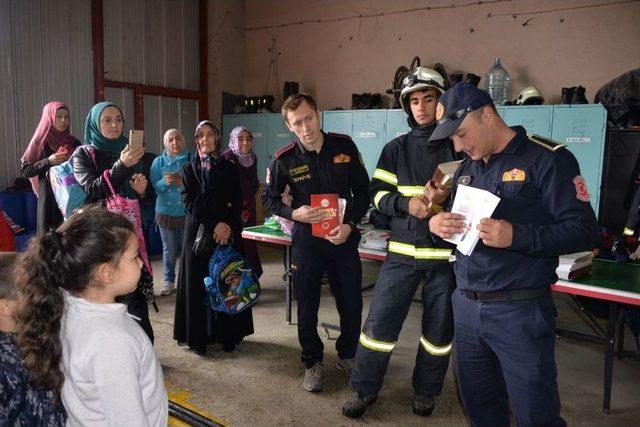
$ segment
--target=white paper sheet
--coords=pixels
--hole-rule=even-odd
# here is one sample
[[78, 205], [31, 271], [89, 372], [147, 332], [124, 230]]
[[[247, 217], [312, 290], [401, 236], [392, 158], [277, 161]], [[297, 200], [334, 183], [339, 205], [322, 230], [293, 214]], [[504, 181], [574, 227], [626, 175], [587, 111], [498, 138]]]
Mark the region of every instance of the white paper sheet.
[[490, 218], [499, 202], [500, 198], [485, 190], [475, 188], [465, 185], [459, 185], [456, 190], [456, 194], [451, 212], [461, 214], [465, 216], [465, 228], [463, 232], [445, 240], [457, 245], [457, 250], [467, 256], [471, 254], [475, 247], [479, 239], [479, 232], [476, 228], [482, 218]]

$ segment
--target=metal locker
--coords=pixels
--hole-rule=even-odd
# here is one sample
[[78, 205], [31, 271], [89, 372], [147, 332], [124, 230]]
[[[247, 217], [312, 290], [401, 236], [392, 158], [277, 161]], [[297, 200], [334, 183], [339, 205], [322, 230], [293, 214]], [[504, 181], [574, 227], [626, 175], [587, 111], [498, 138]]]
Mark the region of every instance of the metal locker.
[[586, 104], [584, 105], [554, 105], [553, 110], [553, 121], [551, 138], [563, 144], [574, 154], [579, 164], [581, 174], [584, 178], [591, 196], [590, 201], [597, 216], [599, 211], [600, 190], [604, 152], [606, 120], [606, 111], [601, 104]]
[[371, 178], [378, 161], [381, 152], [386, 140], [386, 135], [385, 131], [387, 114], [386, 110], [356, 110], [352, 112], [353, 114], [353, 139], [357, 146], [362, 156], [367, 172]]
[[353, 112], [349, 110], [337, 110], [333, 111], [324, 111], [322, 114], [322, 129], [326, 132], [334, 132], [348, 135], [353, 137]]
[[504, 112], [501, 116], [507, 125], [512, 126], [520, 125], [524, 127], [529, 134], [536, 134], [547, 138], [551, 137], [551, 131], [553, 115], [553, 106], [549, 105], [541, 105], [539, 106], [512, 106], [502, 107]]
[[385, 143], [390, 141], [401, 135], [411, 131], [407, 121], [407, 114], [401, 109], [393, 109], [391, 110], [387, 110], [386, 125], [386, 130]]
[[266, 168], [273, 160], [273, 155], [277, 150], [295, 140], [297, 139], [294, 133], [289, 131], [285, 124], [281, 114], [266, 114], [267, 126], [267, 132], [265, 144], [265, 169], [258, 170], [258, 175], [261, 182], [264, 182], [266, 174]]

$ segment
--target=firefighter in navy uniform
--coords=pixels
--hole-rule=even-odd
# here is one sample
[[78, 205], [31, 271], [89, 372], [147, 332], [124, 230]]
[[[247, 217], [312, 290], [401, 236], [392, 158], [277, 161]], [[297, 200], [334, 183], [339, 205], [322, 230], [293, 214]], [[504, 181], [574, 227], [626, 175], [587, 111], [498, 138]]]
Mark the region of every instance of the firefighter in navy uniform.
[[[321, 132], [315, 100], [307, 94], [297, 94], [289, 97], [283, 105], [282, 111], [287, 127], [296, 134], [298, 140], [278, 150], [272, 163], [267, 171], [266, 184], [263, 200], [264, 208], [274, 214], [295, 221], [292, 238], [292, 263], [293, 283], [297, 300], [298, 335], [302, 350], [301, 358], [306, 367], [303, 388], [310, 392], [321, 392], [323, 380], [323, 344], [317, 332], [318, 313], [322, 275], [327, 271], [332, 292], [335, 298], [340, 320], [341, 333], [336, 343], [338, 356], [337, 367], [349, 374], [352, 368], [361, 323], [362, 301], [361, 289], [362, 269], [358, 251], [360, 236], [356, 226], [369, 206], [368, 187], [369, 179], [355, 144], [348, 136]], [[347, 200], [343, 223], [331, 231], [326, 238], [313, 237], [311, 231], [311, 223], [320, 222], [323, 218], [322, 207], [310, 207], [310, 194], [338, 193], [340, 198]], [[292, 201], [290, 207], [283, 203], [281, 196], [288, 184]]]
[[429, 202], [442, 203], [448, 196], [448, 190], [436, 187], [430, 182], [438, 164], [459, 159], [449, 140], [429, 142], [429, 138], [436, 127], [435, 114], [437, 100], [444, 90], [442, 76], [430, 68], [418, 66], [404, 79], [401, 91], [401, 103], [407, 115], [411, 131], [387, 143], [382, 152], [370, 186], [370, 197], [377, 209], [392, 217], [387, 257], [378, 275], [368, 316], [360, 336], [354, 369], [349, 383], [354, 392], [343, 405], [342, 412], [347, 417], [356, 418], [363, 415], [367, 406], [376, 400], [393, 350], [419, 283], [424, 280], [422, 295], [423, 311], [421, 337], [416, 337], [417, 353], [413, 377], [413, 412], [422, 416], [430, 416], [434, 407], [434, 396], [440, 395], [448, 365], [453, 329], [450, 297], [456, 284], [449, 258], [453, 249], [447, 242], [434, 242], [426, 227], [430, 213]]
[[[509, 426], [509, 407], [518, 426], [566, 426], [561, 416], [554, 355], [555, 333], [555, 310], [549, 286], [555, 281], [559, 255], [592, 249], [598, 240], [598, 225], [589, 201], [590, 197], [574, 156], [561, 145], [546, 139], [528, 135], [521, 126], [508, 127], [497, 113], [488, 93], [468, 84], [460, 83], [447, 91], [440, 99], [438, 107], [438, 125], [431, 138], [451, 138], [456, 150], [468, 156], [455, 173], [452, 199], [459, 184], [490, 191], [501, 199], [491, 218], [483, 218], [477, 227], [480, 240], [468, 257], [456, 251], [455, 271], [457, 287], [452, 298], [454, 318], [457, 377], [463, 402], [472, 426]], [[429, 224], [430, 232], [445, 239], [463, 231], [465, 219], [459, 214], [443, 212], [431, 217]]]

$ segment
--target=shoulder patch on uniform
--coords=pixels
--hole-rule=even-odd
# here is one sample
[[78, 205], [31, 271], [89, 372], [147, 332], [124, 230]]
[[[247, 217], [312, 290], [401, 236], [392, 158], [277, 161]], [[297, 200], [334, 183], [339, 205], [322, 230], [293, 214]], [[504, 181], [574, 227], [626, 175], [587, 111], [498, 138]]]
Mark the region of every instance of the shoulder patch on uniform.
[[554, 152], [566, 146], [562, 144], [557, 141], [537, 135], [533, 134], [529, 134], [528, 137], [531, 141], [549, 150]]
[[275, 158], [279, 158], [286, 153], [296, 147], [296, 143], [297, 142], [293, 141], [291, 143], [287, 145], [282, 147], [275, 152]]
[[349, 135], [337, 133], [331, 132], [330, 132], [327, 134], [337, 138], [346, 139], [350, 141], [352, 141], [352, 139]]

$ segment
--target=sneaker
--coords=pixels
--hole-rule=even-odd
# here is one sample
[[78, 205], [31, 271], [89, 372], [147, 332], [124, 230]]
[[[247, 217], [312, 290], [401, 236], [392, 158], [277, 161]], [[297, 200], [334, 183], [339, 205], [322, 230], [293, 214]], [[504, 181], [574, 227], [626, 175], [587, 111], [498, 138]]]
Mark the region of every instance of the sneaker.
[[305, 373], [303, 385], [304, 390], [310, 392], [316, 393], [322, 391], [323, 383], [323, 364], [320, 362], [318, 362], [311, 367], [305, 369]]
[[166, 296], [170, 295], [175, 292], [175, 287], [173, 283], [169, 282], [165, 282], [165, 283], [160, 293], [161, 296]]
[[337, 369], [345, 373], [348, 378], [349, 379], [353, 370], [354, 365], [355, 361], [355, 358], [351, 358], [347, 359], [338, 359], [336, 363], [336, 365]]
[[413, 400], [412, 407], [413, 413], [417, 415], [426, 417], [431, 415], [434, 409], [434, 401], [433, 397], [429, 396], [422, 396], [414, 395]]
[[361, 395], [357, 392], [353, 392], [352, 394], [342, 406], [342, 414], [347, 417], [352, 418], [359, 418], [363, 416], [365, 412], [366, 407], [374, 403], [377, 399], [377, 395]]

